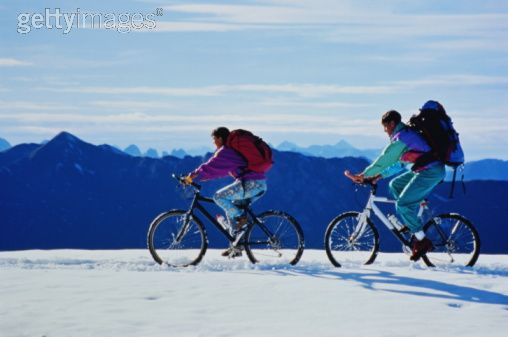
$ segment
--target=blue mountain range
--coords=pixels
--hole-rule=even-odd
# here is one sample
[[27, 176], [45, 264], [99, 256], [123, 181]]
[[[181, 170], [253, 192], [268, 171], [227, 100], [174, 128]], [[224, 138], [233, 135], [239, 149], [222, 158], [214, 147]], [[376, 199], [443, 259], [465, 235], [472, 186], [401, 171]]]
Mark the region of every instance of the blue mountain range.
[[480, 160], [471, 162], [465, 164], [464, 173], [465, 179], [470, 180], [508, 180], [508, 161], [495, 159], [484, 159]]
[[293, 143], [285, 141], [275, 148], [281, 151], [289, 151], [301, 153], [309, 156], [313, 156], [327, 158], [356, 157], [363, 157], [372, 160], [378, 156], [381, 152], [381, 149], [369, 149], [361, 150], [354, 147], [345, 140], [340, 140], [336, 145], [314, 145], [307, 147], [301, 147]]
[[[188, 173], [211, 156], [177, 158], [170, 155], [162, 158], [133, 157], [109, 145], [91, 145], [66, 132], [62, 132], [45, 144], [20, 144], [0, 153], [0, 250], [68, 248], [95, 249], [144, 248], [146, 244], [146, 233], [151, 220], [161, 212], [175, 208], [188, 208], [189, 202], [185, 194], [169, 176], [173, 173]], [[362, 209], [369, 192], [361, 188], [357, 190], [343, 175], [343, 170], [360, 171], [369, 163], [366, 159], [350, 157], [330, 159], [274, 150], [275, 165], [268, 175], [269, 189], [265, 196], [254, 205], [254, 210], [281, 209], [293, 215], [302, 224], [307, 248], [322, 248], [325, 227], [337, 215], [345, 211]], [[455, 211], [463, 214], [476, 224], [482, 238], [482, 251], [486, 253], [508, 253], [508, 246], [505, 241], [508, 233], [508, 227], [504, 225], [504, 219], [508, 218], [508, 181], [471, 181], [466, 183], [466, 195], [458, 185], [454, 200], [447, 200], [450, 184], [442, 183], [430, 199], [436, 213]], [[400, 245], [381, 227], [381, 249], [385, 251], [400, 251]], [[224, 247], [226, 243], [214, 228], [208, 227], [210, 247]], [[211, 195], [216, 189], [229, 183], [230, 178], [204, 183], [204, 195]], [[381, 193], [386, 193], [386, 181], [380, 185]], [[219, 208], [212, 206], [212, 214], [221, 212]]]

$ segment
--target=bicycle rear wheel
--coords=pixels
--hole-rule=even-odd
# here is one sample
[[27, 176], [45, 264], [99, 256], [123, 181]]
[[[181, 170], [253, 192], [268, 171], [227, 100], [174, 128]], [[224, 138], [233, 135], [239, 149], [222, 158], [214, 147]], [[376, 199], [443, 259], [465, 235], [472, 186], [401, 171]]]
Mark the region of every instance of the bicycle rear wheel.
[[255, 224], [251, 226], [246, 234], [245, 250], [249, 259], [252, 263], [270, 263], [295, 265], [299, 261], [304, 249], [304, 239], [303, 232], [299, 224], [292, 216], [280, 211], [267, 211], [256, 217], [261, 224]]
[[154, 219], [150, 226], [147, 238], [149, 251], [154, 259], [157, 263], [177, 267], [184, 267], [198, 264], [201, 260], [207, 249], [207, 239], [205, 230], [199, 220], [193, 217], [187, 218], [185, 210], [173, 210], [161, 214]]
[[458, 214], [453, 213], [438, 215], [425, 224], [424, 229], [426, 236], [432, 241], [433, 249], [421, 258], [429, 266], [446, 266], [450, 265], [467, 266], [473, 266], [476, 262], [480, 253], [480, 240], [479, 235], [473, 224], [469, 220]]
[[379, 248], [379, 236], [377, 230], [368, 217], [364, 229], [358, 228], [358, 223], [360, 216], [360, 212], [346, 212], [333, 219], [328, 226], [325, 235], [325, 247], [327, 255], [332, 264], [337, 267], [341, 267], [341, 263], [362, 264], [372, 264], [376, 258]]

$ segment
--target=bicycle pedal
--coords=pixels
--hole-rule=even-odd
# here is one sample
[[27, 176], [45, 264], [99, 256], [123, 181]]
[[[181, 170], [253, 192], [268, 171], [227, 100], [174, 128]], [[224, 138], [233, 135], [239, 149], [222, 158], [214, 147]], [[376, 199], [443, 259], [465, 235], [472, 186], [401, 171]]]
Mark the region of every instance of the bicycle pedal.
[[237, 246], [240, 241], [243, 237], [246, 232], [246, 228], [240, 231], [235, 234], [235, 239], [232, 244], [232, 246]]
[[409, 228], [406, 226], [401, 227], [399, 230], [398, 228], [398, 232], [401, 234], [404, 234], [409, 233]]

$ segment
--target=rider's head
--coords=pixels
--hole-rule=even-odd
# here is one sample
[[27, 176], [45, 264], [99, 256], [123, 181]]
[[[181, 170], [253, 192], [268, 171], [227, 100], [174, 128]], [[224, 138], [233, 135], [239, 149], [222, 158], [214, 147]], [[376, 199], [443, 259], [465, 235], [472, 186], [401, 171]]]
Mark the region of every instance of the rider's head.
[[391, 136], [395, 128], [401, 121], [401, 116], [397, 111], [393, 110], [389, 110], [382, 116], [382, 120], [381, 121], [385, 132], [390, 136]]
[[211, 135], [216, 146], [218, 148], [222, 147], [226, 143], [230, 132], [228, 128], [224, 127], [218, 127], [212, 131]]

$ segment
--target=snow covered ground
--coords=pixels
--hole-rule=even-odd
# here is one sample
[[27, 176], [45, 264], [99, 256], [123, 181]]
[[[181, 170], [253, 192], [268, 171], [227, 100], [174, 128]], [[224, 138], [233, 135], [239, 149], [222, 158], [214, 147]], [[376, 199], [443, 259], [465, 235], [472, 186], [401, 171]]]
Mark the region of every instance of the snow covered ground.
[[387, 336], [391, 337], [402, 336], [508, 336], [508, 255], [482, 255], [474, 268], [429, 269], [421, 264], [410, 263], [404, 254], [381, 254], [372, 266], [348, 266], [339, 269], [332, 267], [323, 251], [306, 250], [298, 266], [266, 265], [251, 265], [246, 258], [230, 260], [221, 257], [218, 250], [209, 250], [200, 266], [183, 269], [156, 266], [146, 250], [94, 251], [71, 250], [0, 252], [0, 337], [107, 336], [292, 336]]

